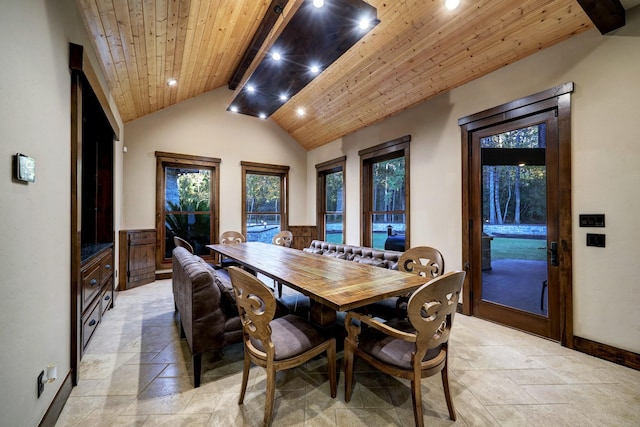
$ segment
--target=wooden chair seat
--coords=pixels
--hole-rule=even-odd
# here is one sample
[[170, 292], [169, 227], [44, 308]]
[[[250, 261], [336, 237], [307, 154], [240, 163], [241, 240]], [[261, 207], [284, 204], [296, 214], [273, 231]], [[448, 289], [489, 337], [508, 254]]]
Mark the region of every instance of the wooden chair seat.
[[[275, 349], [274, 361], [279, 361], [295, 357], [311, 349], [324, 343], [327, 339], [315, 326], [296, 315], [290, 314], [283, 317], [277, 318], [271, 321], [269, 325], [271, 328], [271, 340]], [[267, 353], [261, 341], [255, 338], [250, 338], [252, 345], [259, 351]]]
[[[374, 328], [368, 328], [359, 335], [359, 349], [363, 352], [383, 362], [401, 369], [413, 369], [413, 355], [416, 349], [415, 343], [391, 336]], [[411, 334], [415, 334], [416, 332], [411, 323], [405, 320], [394, 319], [384, 323], [390, 327]], [[423, 359], [423, 363], [432, 360], [436, 363], [440, 362], [436, 358], [441, 359], [445, 352], [438, 346], [428, 350]]]

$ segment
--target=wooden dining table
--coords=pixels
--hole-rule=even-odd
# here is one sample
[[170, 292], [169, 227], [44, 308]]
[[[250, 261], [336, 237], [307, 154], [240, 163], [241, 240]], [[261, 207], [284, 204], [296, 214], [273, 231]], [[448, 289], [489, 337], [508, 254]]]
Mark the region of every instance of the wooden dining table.
[[235, 244], [218, 244], [206, 245], [209, 249], [226, 257], [233, 259], [243, 266], [266, 276], [308, 296], [311, 302], [311, 320], [320, 325], [327, 326], [336, 323], [336, 312], [352, 310], [389, 297], [407, 294], [429, 281], [423, 277], [408, 273], [306, 252], [296, 249], [260, 242], [247, 242]]

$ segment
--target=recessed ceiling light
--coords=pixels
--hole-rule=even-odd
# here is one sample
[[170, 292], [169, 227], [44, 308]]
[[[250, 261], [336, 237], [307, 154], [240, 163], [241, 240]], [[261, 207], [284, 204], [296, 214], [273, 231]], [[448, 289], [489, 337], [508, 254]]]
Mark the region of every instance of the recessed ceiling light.
[[177, 84], [177, 80], [172, 78], [167, 80], [167, 85], [170, 86], [175, 86]]
[[296, 111], [297, 115], [300, 116], [304, 116], [305, 114], [305, 110], [302, 108], [298, 108]]
[[260, 113], [259, 116], [259, 118], [264, 120], [267, 117], [265, 113]]
[[316, 8], [320, 8], [324, 6], [324, 0], [313, 0], [313, 4]]
[[247, 87], [246, 88], [249, 93], [251, 93], [255, 92], [255, 87], [252, 85], [247, 85]]
[[275, 61], [279, 61], [281, 58], [281, 56], [279, 52], [274, 52], [272, 53], [272, 57]]
[[359, 22], [359, 27], [361, 30], [365, 30], [369, 28], [371, 24], [371, 20], [368, 18], [361, 18]]
[[445, 3], [445, 7], [450, 10], [452, 10], [458, 7], [460, 3], [460, 0], [446, 0]]
[[234, 105], [233, 105], [230, 107], [230, 111], [236, 113], [238, 112], [238, 107]]
[[314, 74], [315, 74], [319, 73], [320, 69], [319, 66], [315, 65], [313, 65], [310, 67], [310, 71]]
[[285, 94], [281, 94], [279, 97], [280, 100], [282, 101], [286, 101], [288, 98], [289, 97]]

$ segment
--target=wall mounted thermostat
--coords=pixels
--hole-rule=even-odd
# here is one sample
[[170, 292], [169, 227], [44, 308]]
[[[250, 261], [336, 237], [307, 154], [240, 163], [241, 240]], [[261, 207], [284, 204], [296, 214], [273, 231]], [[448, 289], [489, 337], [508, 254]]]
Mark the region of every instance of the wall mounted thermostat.
[[15, 157], [15, 178], [20, 181], [29, 182], [35, 182], [35, 159], [20, 153], [17, 153]]

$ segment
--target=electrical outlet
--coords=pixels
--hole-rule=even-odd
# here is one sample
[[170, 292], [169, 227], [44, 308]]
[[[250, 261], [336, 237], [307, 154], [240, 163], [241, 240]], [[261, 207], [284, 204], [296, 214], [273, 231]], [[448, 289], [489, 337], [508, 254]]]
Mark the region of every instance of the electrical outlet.
[[588, 246], [601, 247], [605, 247], [606, 238], [606, 234], [597, 234], [587, 233], [586, 237], [586, 245]]
[[43, 380], [45, 372], [44, 373], [44, 370], [38, 375], [37, 380], [37, 397], [39, 398], [43, 392], [44, 390], [44, 384]]

